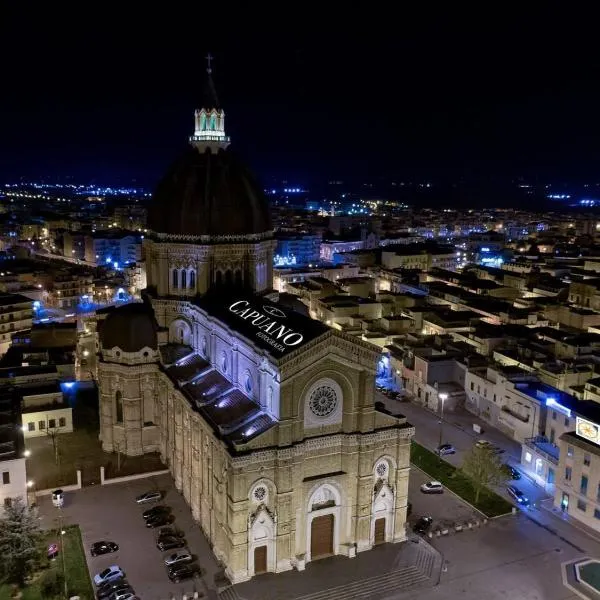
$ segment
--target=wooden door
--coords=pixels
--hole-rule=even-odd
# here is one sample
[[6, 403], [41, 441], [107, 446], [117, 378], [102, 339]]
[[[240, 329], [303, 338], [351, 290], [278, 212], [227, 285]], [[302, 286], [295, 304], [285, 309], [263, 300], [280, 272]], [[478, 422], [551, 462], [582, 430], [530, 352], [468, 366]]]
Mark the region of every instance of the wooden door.
[[380, 518], [376, 520], [374, 526], [374, 544], [380, 544], [385, 542], [385, 534], [386, 518]]
[[311, 560], [328, 556], [333, 555], [334, 516], [332, 514], [314, 518], [311, 525]]
[[254, 553], [254, 572], [256, 575], [268, 572], [267, 571], [267, 546], [263, 545], [255, 548]]

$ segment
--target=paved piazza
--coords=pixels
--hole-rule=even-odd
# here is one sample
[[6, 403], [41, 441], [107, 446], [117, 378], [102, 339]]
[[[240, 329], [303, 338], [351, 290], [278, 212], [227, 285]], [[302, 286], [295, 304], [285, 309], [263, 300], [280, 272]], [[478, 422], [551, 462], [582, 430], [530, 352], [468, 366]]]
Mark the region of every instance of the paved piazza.
[[[275, 586], [278, 599], [330, 600], [360, 598], [406, 600], [481, 600], [574, 600], [578, 597], [563, 585], [560, 564], [585, 556], [600, 557], [600, 544], [558, 519], [550, 519], [545, 511], [533, 511], [492, 521], [480, 530], [463, 532], [432, 540], [432, 544], [446, 562], [446, 570], [439, 575], [437, 567], [423, 589], [414, 588], [405, 593], [389, 584], [396, 580], [400, 586], [408, 578], [400, 574], [394, 579], [393, 569], [402, 570], [408, 545], [387, 544], [353, 559], [339, 557], [316, 562], [303, 573], [292, 572], [261, 576], [236, 588], [224, 598], [247, 600], [270, 598]], [[86, 549], [96, 540], [107, 539], [117, 542], [121, 547], [118, 553], [93, 559], [87, 554], [88, 564], [92, 575], [111, 564], [119, 564], [125, 569], [132, 584], [143, 600], [169, 600], [172, 594], [192, 593], [195, 589], [215, 599], [214, 574], [219, 570], [200, 528], [193, 524], [190, 512], [180, 494], [175, 491], [170, 476], [165, 476], [85, 489], [67, 494], [63, 511], [65, 523], [79, 523]], [[145, 528], [141, 517], [142, 507], [135, 505], [134, 496], [152, 487], [166, 491], [165, 503], [173, 508], [177, 526], [185, 531], [190, 549], [205, 572], [201, 580], [174, 585], [169, 582], [161, 561], [162, 555], [154, 546], [154, 532]], [[426, 476], [413, 469], [409, 494], [414, 518], [427, 513], [438, 522], [467, 519], [474, 514], [471, 509], [451, 494], [425, 496], [417, 489]], [[57, 510], [51, 504], [50, 497], [42, 497], [39, 504], [43, 527], [57, 527]], [[379, 575], [382, 579], [381, 587], [372, 582]], [[440, 575], [440, 586], [431, 587]], [[356, 584], [365, 581], [364, 589]]]

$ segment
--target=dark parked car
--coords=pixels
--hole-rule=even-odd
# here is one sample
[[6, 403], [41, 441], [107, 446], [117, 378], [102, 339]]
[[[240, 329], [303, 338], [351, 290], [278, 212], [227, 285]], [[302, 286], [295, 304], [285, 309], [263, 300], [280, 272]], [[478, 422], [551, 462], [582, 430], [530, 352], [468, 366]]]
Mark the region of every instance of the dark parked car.
[[438, 447], [436, 451], [440, 456], [455, 454], [456, 453], [456, 449], [450, 444], [443, 444], [439, 446]]
[[507, 486], [507, 491], [512, 498], [518, 503], [524, 506], [529, 506], [529, 500], [525, 495], [520, 489], [513, 485]]
[[92, 557], [118, 551], [119, 546], [113, 542], [107, 541], [98, 541], [91, 545], [90, 553]]
[[96, 596], [98, 600], [109, 598], [116, 590], [124, 588], [130, 586], [125, 578], [120, 578], [113, 581], [103, 584], [99, 586], [96, 592]]
[[414, 532], [423, 534], [427, 532], [431, 526], [433, 521], [432, 517], [427, 516], [423, 516], [417, 521], [413, 527]]
[[156, 546], [160, 551], [164, 551], [174, 549], [183, 548], [186, 544], [186, 540], [183, 538], [172, 536], [159, 537]]
[[508, 464], [504, 464], [503, 469], [506, 473], [509, 478], [513, 480], [517, 480], [521, 479], [521, 473], [515, 468]]
[[138, 504], [151, 503], [149, 502], [160, 501], [162, 498], [162, 492], [155, 490], [149, 491], [142, 494], [135, 499]]
[[122, 581], [112, 588], [101, 594], [98, 589], [97, 596], [98, 600], [103, 599], [111, 600], [116, 597], [119, 597], [123, 595], [127, 595], [129, 592], [132, 596], [134, 593], [133, 589], [126, 581]]
[[148, 509], [142, 513], [143, 519], [148, 519], [154, 517], [158, 515], [167, 514], [171, 512], [171, 508], [163, 505], [158, 505], [149, 509]]
[[181, 531], [174, 527], [163, 527], [158, 533], [158, 538], [169, 537], [184, 538], [185, 536], [184, 532]]
[[146, 527], [151, 528], [156, 528], [165, 526], [170, 524], [172, 520], [171, 514], [167, 513], [163, 513], [154, 515], [147, 519], [146, 520]]
[[193, 578], [197, 574], [197, 569], [196, 565], [190, 564], [182, 564], [168, 569], [168, 577], [172, 582], [177, 583], [184, 580]]

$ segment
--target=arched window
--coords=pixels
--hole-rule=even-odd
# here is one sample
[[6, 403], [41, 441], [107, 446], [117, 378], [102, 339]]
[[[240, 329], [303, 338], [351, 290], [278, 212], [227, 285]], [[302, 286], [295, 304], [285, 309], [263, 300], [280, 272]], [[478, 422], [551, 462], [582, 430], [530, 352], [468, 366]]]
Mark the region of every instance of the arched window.
[[187, 273], [185, 269], [182, 269], [181, 272], [181, 287], [182, 289], [186, 289], [187, 287]]
[[190, 270], [189, 277], [189, 286], [191, 289], [195, 289], [196, 285], [196, 275], [194, 270]]
[[242, 274], [240, 270], [238, 268], [235, 272], [235, 285], [238, 287], [242, 287]]
[[115, 395], [116, 417], [116, 423], [123, 423], [123, 410], [122, 395], [121, 391], [117, 391]]
[[225, 274], [225, 283], [227, 286], [231, 286], [233, 282], [233, 275], [232, 271], [228, 269]]
[[175, 289], [179, 288], [178, 287], [178, 271], [177, 269], [173, 269], [172, 274], [172, 287]]
[[221, 271], [217, 271], [216, 274], [216, 280], [215, 282], [217, 286], [223, 285], [222, 284], [222, 279], [223, 281], [222, 273]]

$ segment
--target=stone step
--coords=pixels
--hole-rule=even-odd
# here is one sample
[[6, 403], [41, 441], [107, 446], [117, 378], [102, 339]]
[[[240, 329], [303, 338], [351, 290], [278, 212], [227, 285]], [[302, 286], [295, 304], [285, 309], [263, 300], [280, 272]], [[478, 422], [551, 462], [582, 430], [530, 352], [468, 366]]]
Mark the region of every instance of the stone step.
[[240, 597], [234, 588], [235, 587], [230, 587], [225, 590], [219, 594], [219, 600], [240, 600]]
[[326, 589], [296, 598], [295, 600], [338, 600], [343, 598], [345, 600], [353, 600], [374, 598], [382, 595], [386, 592], [398, 591], [428, 580], [429, 579], [413, 566], [386, 573], [386, 575], [371, 577], [349, 583], [331, 588]]

